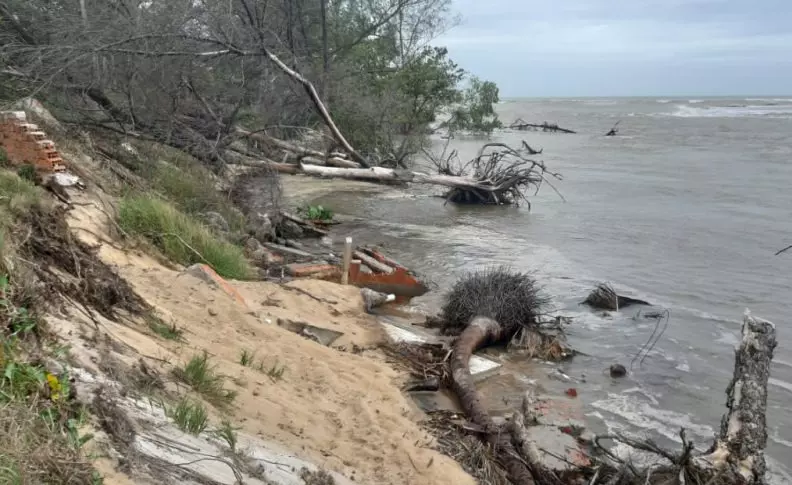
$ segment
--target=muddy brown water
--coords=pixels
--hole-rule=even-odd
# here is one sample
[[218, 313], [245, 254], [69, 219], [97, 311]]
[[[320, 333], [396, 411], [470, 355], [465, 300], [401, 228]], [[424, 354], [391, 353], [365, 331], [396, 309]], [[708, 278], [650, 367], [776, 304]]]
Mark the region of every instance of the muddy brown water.
[[[788, 459], [792, 451], [792, 350], [789, 321], [789, 297], [792, 292], [792, 253], [774, 257], [774, 253], [792, 240], [792, 99], [734, 99], [670, 100], [629, 98], [619, 99], [510, 100], [498, 106], [502, 120], [552, 121], [580, 132], [576, 135], [503, 131], [492, 139], [516, 145], [523, 139], [535, 148], [545, 148], [541, 159], [565, 176], [556, 184], [568, 201], [564, 202], [548, 189], [531, 199], [532, 211], [524, 207], [463, 207], [445, 204], [433, 187], [388, 188], [373, 192], [339, 189], [315, 201], [356, 220], [335, 229], [338, 244], [348, 234], [359, 243], [380, 244], [391, 256], [427, 277], [435, 290], [411, 303], [416, 311], [435, 312], [441, 304], [443, 294], [464, 271], [504, 263], [535, 274], [558, 313], [574, 318], [568, 329], [570, 344], [584, 354], [561, 366], [523, 361], [509, 355], [508, 374], [538, 377], [558, 390], [576, 386], [590, 427], [594, 432], [615, 431], [652, 438], [668, 446], [679, 446], [678, 432], [682, 426], [701, 448], [707, 446], [719, 426], [744, 309], [777, 323], [779, 343], [772, 368], [768, 400], [768, 455], [771, 483], [792, 483]], [[579, 304], [600, 281], [610, 281], [620, 293], [651, 302], [652, 308], [631, 307], [608, 314], [592, 312]], [[481, 384], [490, 405], [499, 413], [516, 404], [530, 379], [500, 378]], [[643, 361], [633, 359], [655, 328], [656, 320], [643, 318], [642, 312], [669, 310], [668, 328]], [[484, 140], [457, 138], [451, 145], [465, 161], [473, 156]], [[625, 379], [614, 380], [606, 372], [612, 363], [621, 363], [631, 371]], [[607, 138], [602, 135], [619, 119], [620, 136]], [[559, 369], [573, 380], [572, 384], [549, 377]]]

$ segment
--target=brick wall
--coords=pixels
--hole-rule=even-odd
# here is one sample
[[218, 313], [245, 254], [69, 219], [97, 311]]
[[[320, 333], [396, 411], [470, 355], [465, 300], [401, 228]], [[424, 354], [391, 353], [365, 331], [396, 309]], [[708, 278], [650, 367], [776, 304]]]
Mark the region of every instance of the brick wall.
[[26, 113], [19, 111], [0, 112], [0, 145], [5, 151], [10, 162], [16, 165], [31, 164], [39, 171], [61, 171], [66, 169], [66, 165], [55, 148], [54, 144], [37, 125], [27, 122]]

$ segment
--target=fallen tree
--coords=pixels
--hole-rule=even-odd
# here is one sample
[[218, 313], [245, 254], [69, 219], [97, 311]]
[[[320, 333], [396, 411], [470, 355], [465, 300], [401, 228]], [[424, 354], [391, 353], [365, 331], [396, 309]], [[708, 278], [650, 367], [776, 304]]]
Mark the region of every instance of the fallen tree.
[[410, 183], [434, 185], [450, 188], [443, 196], [449, 201], [457, 203], [486, 204], [518, 204], [522, 200], [526, 201], [525, 192], [529, 187], [533, 187], [538, 191], [544, 182], [556, 189], [547, 180], [548, 176], [561, 180], [560, 174], [548, 171], [544, 163], [528, 159], [521, 150], [516, 150], [502, 143], [489, 143], [484, 145], [474, 159], [463, 165], [450, 157], [442, 162], [435, 160], [435, 164], [438, 168], [438, 174], [432, 174], [379, 167], [363, 169], [352, 169], [301, 164], [300, 171], [306, 174], [323, 177], [352, 179], [386, 183]]
[[553, 132], [557, 132], [569, 134], [576, 134], [576, 132], [572, 130], [560, 127], [558, 124], [553, 124], [546, 122], [546, 121], [540, 124], [534, 123], [529, 123], [522, 119], [519, 118], [507, 127], [510, 129], [522, 131], [532, 131]]
[[[464, 276], [447, 296], [442, 315], [444, 330], [461, 333], [454, 344], [450, 364], [451, 384], [468, 418], [481, 429], [483, 438], [493, 449], [513, 484], [559, 485], [585, 483], [592, 485], [661, 485], [703, 484], [764, 485], [765, 465], [767, 388], [771, 363], [776, 345], [775, 325], [746, 314], [743, 325], [741, 344], [737, 350], [732, 381], [727, 390], [727, 410], [722, 419], [719, 435], [708, 451], [699, 453], [681, 430], [682, 448], [680, 452], [668, 451], [650, 441], [640, 441], [620, 435], [596, 436], [588, 442], [593, 449], [587, 466], [569, 464], [563, 471], [549, 469], [543, 464], [540, 451], [542, 444], [531, 439], [527, 429], [537, 423], [532, 413], [532, 395], [525, 395], [522, 408], [503, 426], [496, 425], [485, 409], [470, 373], [469, 360], [473, 352], [484, 345], [507, 341], [521, 328], [535, 328], [544, 302], [537, 292], [535, 281], [529, 276], [501, 268]], [[656, 455], [669, 463], [640, 468], [630, 461], [619, 458], [602, 441], [615, 441], [639, 451]]]
[[451, 384], [467, 416], [474, 424], [483, 428], [485, 439], [493, 449], [497, 450], [512, 483], [519, 485], [533, 484], [532, 474], [509, 438], [492, 420], [482, 402], [470, 372], [469, 361], [474, 351], [486, 345], [509, 340], [521, 327], [535, 325], [539, 314], [546, 301], [539, 294], [534, 280], [530, 275], [512, 272], [505, 268], [497, 268], [467, 275], [457, 283], [447, 297], [441, 316], [445, 333], [462, 331], [454, 344], [450, 362]]

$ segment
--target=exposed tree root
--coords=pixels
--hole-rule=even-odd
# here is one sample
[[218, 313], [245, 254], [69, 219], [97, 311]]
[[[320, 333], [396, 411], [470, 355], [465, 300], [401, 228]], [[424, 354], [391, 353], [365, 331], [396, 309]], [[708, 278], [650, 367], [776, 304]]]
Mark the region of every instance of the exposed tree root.
[[53, 298], [63, 295], [109, 319], [116, 319], [118, 310], [123, 310], [130, 314], [139, 315], [147, 313], [150, 309], [149, 305], [137, 294], [127, 282], [97, 256], [96, 248], [92, 248], [75, 237], [67, 226], [65, 209], [59, 208], [47, 210], [40, 207], [33, 207], [21, 222], [31, 230], [30, 234], [19, 247], [19, 251], [46, 289], [39, 292], [41, 298], [46, 298], [51, 305]]
[[649, 303], [642, 300], [632, 298], [618, 295], [612, 286], [607, 283], [601, 283], [594, 289], [582, 303], [587, 305], [593, 308], [614, 311], [633, 305], [650, 305]]

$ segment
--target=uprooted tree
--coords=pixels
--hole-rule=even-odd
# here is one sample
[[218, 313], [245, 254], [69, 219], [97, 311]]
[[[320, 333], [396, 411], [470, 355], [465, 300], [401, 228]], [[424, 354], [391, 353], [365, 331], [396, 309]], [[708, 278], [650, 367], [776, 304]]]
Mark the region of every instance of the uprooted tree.
[[[341, 168], [302, 164], [299, 170], [306, 174], [332, 178], [342, 178], [392, 183], [411, 183], [441, 186], [449, 189], [444, 196], [449, 202], [492, 205], [512, 204], [517, 205], [522, 201], [528, 202], [526, 192], [530, 187], [538, 191], [544, 183], [556, 190], [548, 178], [562, 179], [560, 174], [549, 171], [543, 162], [528, 159], [524, 150], [514, 149], [502, 143], [488, 143], [481, 148], [476, 157], [465, 164], [460, 163], [456, 152], [438, 157], [427, 154], [434, 162], [437, 174], [380, 167], [362, 168]], [[267, 165], [277, 170], [286, 167], [275, 163]]]
[[[628, 485], [690, 484], [757, 485], [765, 483], [765, 465], [767, 386], [776, 340], [775, 325], [746, 314], [742, 329], [742, 341], [735, 354], [735, 365], [732, 380], [727, 389], [727, 410], [722, 419], [719, 435], [707, 451], [698, 451], [681, 430], [682, 449], [678, 451], [665, 450], [651, 441], [641, 441], [618, 435], [594, 437], [591, 441], [591, 464], [566, 467], [563, 471], [548, 469], [540, 458], [541, 443], [534, 442], [526, 430], [536, 422], [531, 413], [533, 396], [527, 394], [521, 407], [504, 426], [496, 424], [485, 409], [470, 373], [469, 360], [474, 351], [484, 346], [511, 340], [519, 330], [541, 334], [540, 317], [546, 300], [542, 298], [532, 277], [502, 267], [469, 274], [461, 279], [448, 294], [441, 318], [445, 331], [458, 334], [449, 363], [451, 383], [468, 418], [481, 429], [484, 440], [489, 443], [514, 484], [562, 485], [579, 483]], [[621, 443], [638, 451], [653, 454], [664, 462], [644, 469], [620, 458], [606, 445], [605, 441]]]

